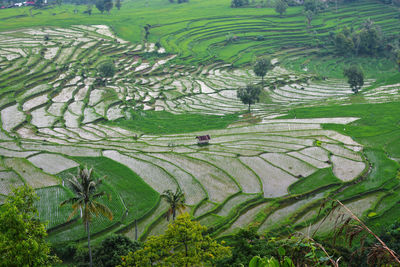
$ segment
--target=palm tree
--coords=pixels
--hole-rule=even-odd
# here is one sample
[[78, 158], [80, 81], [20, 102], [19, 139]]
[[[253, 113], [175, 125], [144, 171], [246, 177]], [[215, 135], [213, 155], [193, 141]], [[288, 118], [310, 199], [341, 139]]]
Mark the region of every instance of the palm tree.
[[62, 206], [68, 203], [72, 205], [73, 211], [70, 215], [68, 219], [69, 220], [80, 210], [84, 225], [88, 235], [88, 243], [90, 263], [90, 267], [92, 267], [92, 255], [90, 243], [90, 222], [93, 215], [97, 216], [101, 214], [111, 220], [113, 219], [113, 215], [110, 209], [106, 206], [95, 200], [105, 195], [105, 192], [96, 192], [97, 188], [103, 181], [100, 179], [96, 181], [92, 176], [93, 172], [93, 168], [89, 169], [88, 170], [86, 166], [84, 169], [78, 168], [78, 172], [76, 176], [72, 176], [71, 179], [67, 180], [75, 196], [68, 199], [64, 201], [60, 204]]
[[166, 214], [166, 215], [168, 222], [171, 215], [174, 221], [176, 216], [176, 211], [178, 211], [182, 212], [185, 208], [185, 198], [184, 194], [180, 188], [177, 188], [176, 192], [174, 193], [170, 190], [165, 190], [161, 196], [161, 197], [165, 199], [169, 205], [170, 206]]

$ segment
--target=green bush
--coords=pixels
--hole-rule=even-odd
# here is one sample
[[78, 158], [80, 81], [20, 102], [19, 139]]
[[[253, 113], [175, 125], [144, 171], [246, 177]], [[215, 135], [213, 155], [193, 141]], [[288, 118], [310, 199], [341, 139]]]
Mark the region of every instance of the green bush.
[[104, 77], [102, 78], [108, 77], [112, 77], [115, 75], [116, 69], [113, 62], [111, 61], [106, 61], [98, 66], [98, 70], [99, 76]]

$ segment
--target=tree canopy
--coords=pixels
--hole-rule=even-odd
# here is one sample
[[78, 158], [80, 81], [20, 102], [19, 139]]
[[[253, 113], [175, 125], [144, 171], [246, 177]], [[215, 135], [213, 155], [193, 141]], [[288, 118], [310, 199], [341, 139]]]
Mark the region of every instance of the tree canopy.
[[277, 0], [276, 3], [275, 7], [275, 11], [280, 14], [281, 18], [284, 13], [285, 13], [287, 8], [288, 8], [288, 6], [286, 2], [282, 0]]
[[344, 76], [348, 78], [348, 82], [352, 90], [355, 94], [358, 93], [358, 92], [364, 84], [364, 76], [363, 72], [358, 66], [354, 65], [353, 65], [348, 68], [344, 70]]
[[169, 209], [166, 213], [167, 220], [169, 221], [170, 216], [172, 215], [173, 220], [175, 220], [176, 214], [177, 211], [182, 212], [185, 208], [185, 198], [184, 194], [180, 188], [177, 188], [175, 193], [174, 193], [170, 190], [165, 190], [161, 196], [163, 198], [164, 198], [169, 205]]
[[106, 61], [98, 66], [98, 72], [100, 76], [104, 78], [107, 77], [112, 77], [115, 75], [116, 69], [112, 61]]
[[104, 13], [104, 11], [107, 11], [109, 14], [109, 12], [112, 8], [114, 4], [113, 4], [112, 0], [97, 0], [95, 4], [97, 9], [102, 13]]
[[253, 70], [256, 75], [260, 77], [262, 77], [262, 88], [263, 86], [264, 77], [267, 73], [269, 69], [270, 70], [272, 67], [272, 66], [270, 58], [269, 58], [262, 57], [257, 59], [253, 67]]
[[50, 249], [49, 244], [44, 241], [47, 234], [45, 224], [37, 220], [38, 212], [33, 203], [39, 199], [32, 188], [28, 186], [23, 186], [13, 190], [13, 194], [8, 196], [4, 204], [1, 208], [0, 219], [0, 266], [52, 266], [53, 263], [59, 262], [58, 257], [50, 255]]
[[134, 252], [142, 247], [141, 243], [137, 241], [131, 241], [128, 237], [121, 235], [110, 235], [100, 243], [100, 245], [95, 247], [93, 252], [94, 260], [94, 266], [112, 267], [116, 266], [122, 263], [121, 257], [128, 254], [130, 252]]
[[216, 260], [230, 256], [230, 248], [223, 245], [214, 240], [210, 236], [205, 234], [207, 229], [198, 222], [191, 220], [188, 212], [178, 216], [174, 223], [170, 224], [164, 235], [154, 236], [150, 236], [144, 244], [143, 248], [133, 253], [129, 253], [126, 257], [123, 257], [123, 262], [122, 266], [150, 266], [154, 265], [159, 266], [202, 266], [205, 264], [211, 264]]
[[250, 105], [253, 104], [254, 104], [259, 101], [259, 96], [261, 92], [261, 87], [258, 86], [253, 84], [249, 84], [244, 88], [242, 88], [238, 89], [237, 93], [237, 97], [241, 100], [243, 104], [247, 104], [248, 106], [248, 110], [250, 113]]
[[233, 8], [237, 8], [241, 7], [246, 6], [250, 3], [249, 2], [248, 0], [232, 0], [231, 3], [231, 7]]
[[358, 30], [352, 29], [345, 27], [335, 35], [334, 40], [335, 48], [337, 53], [345, 55], [350, 54], [355, 54], [376, 55], [379, 51], [383, 50], [384, 44], [384, 39], [380, 29], [378, 26], [376, 26], [372, 20], [366, 20], [363, 24]]

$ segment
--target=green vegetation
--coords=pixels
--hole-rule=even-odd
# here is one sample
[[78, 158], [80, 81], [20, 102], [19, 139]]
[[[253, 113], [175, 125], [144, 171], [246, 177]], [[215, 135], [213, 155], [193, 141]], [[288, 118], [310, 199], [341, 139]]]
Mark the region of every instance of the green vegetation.
[[245, 88], [239, 88], [237, 92], [237, 96], [242, 102], [244, 104], [248, 105], [248, 112], [250, 112], [250, 107], [253, 103], [254, 104], [259, 101], [260, 97], [261, 89], [259, 86], [251, 84], [247, 84]]
[[[396, 176], [400, 167], [399, 163], [391, 159], [399, 156], [399, 149], [398, 141], [400, 137], [400, 121], [397, 115], [400, 111], [400, 105], [396, 102], [393, 103], [369, 104], [356, 104], [345, 106], [331, 106], [308, 108], [300, 108], [292, 110], [287, 117], [307, 118], [314, 117], [330, 117], [334, 116], [359, 117], [360, 119], [346, 126], [331, 124], [324, 125], [324, 129], [331, 129], [352, 137], [356, 141], [366, 146], [364, 150], [367, 159], [371, 165], [371, 169], [367, 176], [358, 183], [345, 189], [334, 197], [347, 199], [367, 192], [382, 191], [389, 193], [399, 187], [400, 181]], [[395, 200], [394, 202], [388, 203], [387, 212], [381, 214], [368, 220], [371, 226], [376, 225], [388, 225], [395, 221], [395, 215], [389, 211], [395, 211], [398, 204]]]
[[[94, 266], [114, 267], [123, 263], [121, 257], [126, 255], [130, 252], [134, 252], [137, 250], [142, 248], [142, 244], [140, 242], [131, 240], [125, 236], [121, 235], [110, 235], [104, 239], [101, 243], [93, 246], [93, 262]], [[64, 255], [70, 257], [65, 259], [69, 262], [73, 256], [74, 260], [73, 262], [79, 266], [86, 266], [89, 264], [88, 257], [88, 248], [80, 248], [76, 250], [76, 251], [69, 255]]]
[[[313, 28], [316, 34], [307, 32], [302, 7], [289, 7], [284, 18], [277, 17], [273, 8], [231, 8], [226, 0], [215, 0], [211, 6], [208, 2], [196, 0], [184, 5], [171, 5], [168, 1], [157, 0], [155, 1], [130, 1], [124, 4], [124, 8], [119, 11], [115, 10], [108, 15], [102, 15], [98, 12], [93, 12], [91, 16], [83, 13], [85, 6], [64, 5], [45, 10], [33, 11], [33, 17], [29, 16], [28, 8], [12, 9], [1, 12], [0, 19], [6, 19], [7, 23], [0, 25], [0, 29], [10, 30], [17, 28], [49, 25], [67, 27], [79, 23], [87, 25], [106, 24], [112, 27], [120, 37], [135, 43], [142, 41], [142, 30], [145, 25], [158, 25], [151, 28], [148, 38], [149, 42], [158, 42], [170, 52], [179, 54], [178, 63], [188, 64], [202, 62], [210, 62], [220, 59], [230, 63], [238, 64], [249, 63], [254, 59], [254, 55], [278, 54], [281, 47], [294, 48], [289, 55], [306, 55], [309, 51], [303, 49], [313, 43], [314, 39], [324, 43], [329, 37], [329, 32], [334, 32], [338, 26], [344, 25], [357, 27], [363, 23], [362, 19], [354, 19], [352, 15], [356, 13], [361, 18], [369, 18], [382, 28], [383, 33], [394, 34], [400, 30], [396, 8], [376, 2], [366, 1], [359, 1], [351, 3], [339, 4], [337, 12], [335, 6], [330, 7], [313, 19]], [[238, 37], [238, 41], [225, 45], [225, 37], [229, 32]], [[18, 15], [22, 16], [12, 23], [8, 22], [14, 17]], [[263, 36], [261, 40], [257, 42], [257, 36]], [[75, 7], [79, 12], [74, 14]], [[276, 33], [283, 32], [282, 36]], [[158, 16], [153, 16], [156, 11]]]
[[106, 206], [98, 201], [97, 199], [105, 195], [105, 192], [96, 192], [98, 187], [102, 180], [95, 180], [92, 176], [93, 169], [82, 169], [78, 168], [78, 174], [67, 180], [70, 185], [70, 187], [74, 194], [74, 196], [61, 202], [60, 206], [67, 204], [72, 204], [73, 211], [70, 216], [71, 218], [80, 211], [82, 212], [82, 218], [88, 238], [88, 245], [89, 251], [90, 267], [94, 266], [93, 265], [92, 254], [90, 240], [90, 225], [93, 216], [102, 215], [110, 220], [114, 218], [111, 210]]
[[99, 75], [102, 77], [113, 77], [115, 74], [116, 70], [114, 65], [113, 62], [109, 61], [102, 63], [98, 68]]
[[48, 243], [44, 239], [47, 235], [44, 224], [37, 219], [38, 212], [33, 203], [37, 200], [37, 196], [32, 188], [28, 186], [23, 186], [13, 190], [12, 194], [5, 199], [5, 204], [0, 207], [0, 242], [1, 266], [52, 266], [52, 264], [59, 262], [58, 258], [50, 255], [50, 248]]
[[264, 88], [264, 77], [267, 73], [268, 71], [272, 69], [271, 59], [269, 58], [258, 58], [255, 63], [253, 67], [253, 70], [256, 75], [262, 77], [262, 88]]
[[334, 175], [331, 168], [327, 168], [325, 169], [321, 169], [316, 172], [308, 177], [302, 178], [298, 181], [290, 186], [289, 189], [290, 193], [295, 194], [303, 194], [325, 186], [336, 184], [341, 184], [341, 181], [337, 178]]
[[47, 187], [38, 189], [37, 188], [36, 193], [39, 198], [39, 200], [35, 202], [35, 206], [37, 209], [39, 214], [42, 221], [47, 222], [46, 229], [51, 229], [65, 223], [68, 219], [71, 207], [68, 205], [60, 207], [59, 203], [67, 198], [72, 196], [72, 194], [69, 190], [64, 187], [60, 186], [55, 186], [51, 187]]
[[[334, 218], [323, 221], [330, 208], [318, 209], [327, 198], [340, 199], [374, 230], [393, 224], [400, 215], [399, 209], [400, 109], [399, 39], [400, 26], [398, 12], [394, 6], [370, 1], [323, 3], [317, 0], [306, 0], [303, 6], [286, 6], [286, 1], [237, 0], [191, 1], [141, 0], [124, 2], [116, 1], [117, 12], [110, 0], [98, 0], [95, 7], [68, 4], [36, 9], [20, 8], [0, 10], [0, 69], [0, 116], [2, 127], [0, 135], [0, 202], [10, 194], [9, 185], [32, 184], [41, 199], [35, 202], [40, 221], [47, 221], [48, 238], [57, 253], [80, 264], [92, 262], [90, 250], [82, 249], [88, 234], [93, 241], [94, 265], [126, 265], [171, 264], [176, 266], [211, 264], [218, 258], [221, 266], [247, 265], [253, 256], [260, 254], [256, 261], [262, 265], [284, 261], [287, 254], [297, 265], [322, 266], [329, 264], [330, 256], [320, 251], [317, 241], [301, 237], [285, 240], [284, 236], [316, 229], [323, 224], [317, 236], [329, 244], [329, 254], [348, 260], [352, 247], [338, 248], [330, 243]], [[99, 199], [93, 213], [78, 209], [86, 204], [73, 195], [78, 187], [67, 182], [83, 165], [94, 169], [89, 174], [96, 180], [105, 179], [96, 189], [111, 197]], [[182, 225], [167, 225], [164, 214], [175, 216], [180, 207], [187, 207], [189, 214], [177, 219]], [[123, 234], [131, 239], [148, 240], [144, 249], [134, 246], [124, 237], [110, 238], [110, 234]], [[214, 237], [228, 240], [233, 248], [233, 257], [222, 259], [230, 251], [214, 241]], [[212, 138], [207, 146], [196, 145], [195, 136], [209, 134]], [[93, 214], [109, 211], [113, 211], [113, 221]], [[252, 114], [242, 114], [243, 103], [252, 107]], [[249, 226], [255, 226], [251, 233], [236, 230]], [[183, 225], [192, 227], [196, 230], [177, 229]], [[361, 66], [347, 73], [347, 66]], [[208, 230], [191, 220], [196, 220], [208, 226]], [[365, 259], [357, 259], [359, 266], [365, 266]], [[354, 95], [342, 76], [347, 76]], [[70, 201], [69, 205], [59, 207], [58, 203]], [[121, 263], [119, 255], [129, 255]], [[195, 238], [188, 244], [187, 235]], [[123, 246], [111, 249], [117, 242]], [[215, 251], [203, 250], [206, 245]]]
[[125, 220], [130, 221], [134, 219], [139, 219], [155, 206], [159, 200], [159, 194], [142, 180], [139, 176], [126, 166], [105, 157], [74, 157], [81, 165], [93, 168], [95, 177], [99, 178], [104, 177], [104, 183], [108, 184], [118, 195], [122, 200], [128, 212]]
[[110, 121], [105, 124], [109, 125], [113, 125], [128, 129], [137, 132], [148, 134], [161, 134], [184, 133], [209, 130], [214, 129], [224, 128], [238, 119], [238, 115], [236, 114], [221, 116], [197, 114], [190, 113], [184, 114], [173, 114], [168, 112], [162, 111], [157, 112], [153, 111], [140, 111], [132, 113], [132, 119], [127, 120], [125, 119], [121, 119], [114, 121]]
[[[388, 145], [391, 144], [400, 137], [400, 127], [399, 123], [400, 119], [397, 115], [400, 111], [400, 105], [396, 102], [390, 103], [366, 104], [357, 104], [341, 106], [336, 105], [316, 107], [306, 108], [300, 108], [292, 109], [287, 116], [281, 118], [312, 118], [319, 117], [323, 118], [336, 117], [356, 117], [360, 119], [346, 126], [334, 124], [325, 124], [323, 128], [337, 131], [351, 137], [356, 141], [367, 147], [379, 149], [388, 152]], [[396, 147], [393, 152], [397, 153]], [[395, 157], [395, 155], [388, 154], [392, 157]]]
[[280, 16], [281, 18], [283, 14], [287, 12], [286, 11], [288, 7], [287, 3], [286, 2], [282, 0], [277, 0], [279, 1], [276, 1], [275, 11], [280, 14]]
[[154, 264], [163, 265], [190, 266], [196, 266], [202, 264], [211, 264], [220, 259], [229, 256], [230, 252], [230, 248], [224, 246], [216, 241], [206, 234], [207, 228], [203, 226], [198, 222], [191, 220], [189, 214], [185, 213], [178, 216], [176, 220], [169, 226], [164, 235], [152, 236], [145, 242], [143, 248], [133, 253], [131, 252], [124, 258], [122, 266], [150, 266]]
[[181, 212], [184, 210], [185, 206], [185, 201], [184, 194], [180, 188], [177, 188], [176, 192], [175, 193], [170, 190], [166, 190], [161, 196], [164, 200], [165, 199], [169, 206], [169, 208], [166, 214], [166, 217], [169, 222], [170, 215], [171, 216], [172, 214], [172, 218], [174, 221], [177, 213], [177, 212]]
[[348, 78], [348, 82], [354, 93], [357, 94], [361, 88], [364, 84], [364, 75], [361, 69], [357, 66], [354, 65], [344, 70], [344, 76]]

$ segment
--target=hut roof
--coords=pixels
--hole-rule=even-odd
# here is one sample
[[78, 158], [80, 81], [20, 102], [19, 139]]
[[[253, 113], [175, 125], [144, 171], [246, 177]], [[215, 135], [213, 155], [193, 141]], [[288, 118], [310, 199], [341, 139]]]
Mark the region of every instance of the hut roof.
[[204, 135], [202, 136], [196, 136], [196, 138], [200, 141], [207, 141], [211, 139], [210, 135]]

